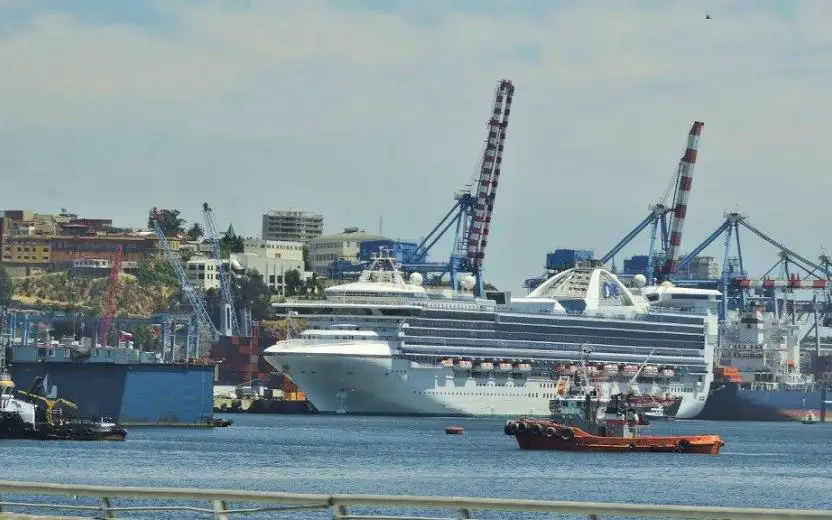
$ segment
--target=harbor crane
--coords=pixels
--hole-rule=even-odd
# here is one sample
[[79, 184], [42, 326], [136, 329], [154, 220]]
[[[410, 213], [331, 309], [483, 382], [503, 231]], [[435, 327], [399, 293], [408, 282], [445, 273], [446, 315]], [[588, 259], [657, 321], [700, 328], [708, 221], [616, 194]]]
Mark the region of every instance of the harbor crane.
[[207, 203], [203, 203], [203, 214], [207, 235], [212, 247], [213, 258], [216, 264], [216, 268], [220, 278], [221, 302], [221, 317], [220, 330], [222, 335], [227, 336], [240, 335], [240, 328], [234, 306], [231, 284], [230, 262], [227, 270], [224, 268], [221, 256], [220, 241], [219, 235], [213, 213], [210, 207]]
[[123, 259], [123, 245], [119, 244], [117, 247], [114, 260], [112, 264], [103, 298], [102, 313], [98, 331], [98, 342], [101, 346], [106, 347], [108, 342], [110, 326], [112, 320], [116, 313], [116, 302], [118, 287], [118, 280]]
[[[487, 138], [476, 181], [456, 194], [454, 205], [408, 257], [404, 258], [405, 269], [413, 271], [428, 270], [442, 274], [448, 273], [450, 277], [450, 286], [455, 289], [465, 285], [462, 273], [471, 273], [475, 280], [472, 288], [477, 295], [484, 295], [483, 265], [498, 184], [500, 178], [507, 127], [515, 88], [511, 81], [504, 79], [498, 84], [487, 128]], [[454, 228], [453, 249], [448, 263], [437, 266], [425, 263], [429, 250], [452, 228]]]
[[[666, 280], [681, 267], [676, 260], [681, 248], [683, 230], [701, 133], [704, 123], [695, 120], [688, 134], [687, 146], [677, 168], [675, 190], [672, 204], [668, 206], [662, 203], [651, 206], [649, 215], [599, 260], [603, 263], [607, 263], [647, 227], [651, 226], [647, 273], [648, 281], [657, 278], [661, 281]], [[661, 250], [665, 253], [665, 261], [661, 269], [656, 273], [653, 268], [656, 238], [660, 231]]]
[[212, 321], [204, 305], [201, 297], [191, 283], [182, 266], [181, 260], [179, 256], [172, 248], [158, 220], [158, 215], [151, 213], [151, 219], [150, 220], [162, 246], [166, 259], [174, 271], [179, 281], [181, 289], [183, 294], [189, 302], [195, 313], [199, 322], [207, 332], [212, 341], [217, 342], [221, 335], [219, 331]]

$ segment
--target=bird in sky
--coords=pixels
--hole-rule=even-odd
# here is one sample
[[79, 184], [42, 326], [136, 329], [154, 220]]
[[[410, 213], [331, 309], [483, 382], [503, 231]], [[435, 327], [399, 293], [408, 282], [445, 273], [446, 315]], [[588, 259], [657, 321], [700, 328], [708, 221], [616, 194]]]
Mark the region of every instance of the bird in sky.
[[706, 20], [710, 20], [712, 19], [710, 15], [708, 13], [705, 18]]

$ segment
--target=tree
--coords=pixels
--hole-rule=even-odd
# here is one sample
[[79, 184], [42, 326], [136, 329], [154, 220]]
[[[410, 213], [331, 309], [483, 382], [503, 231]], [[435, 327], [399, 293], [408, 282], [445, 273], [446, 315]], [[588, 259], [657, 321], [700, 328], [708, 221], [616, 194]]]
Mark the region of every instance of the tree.
[[204, 235], [204, 232], [202, 228], [199, 223], [194, 223], [191, 227], [186, 234], [188, 240], [192, 241], [196, 241]]
[[0, 264], [0, 306], [8, 306], [11, 302], [11, 298], [13, 294], [13, 286], [10, 278], [7, 272], [4, 267]]
[[166, 237], [170, 237], [185, 233], [184, 228], [186, 220], [180, 216], [181, 212], [175, 209], [159, 209], [154, 206], [148, 219], [148, 227], [153, 229], [153, 223], [154, 215], [162, 230]]
[[288, 296], [294, 296], [303, 292], [303, 283], [300, 272], [297, 270], [293, 269], [286, 272], [284, 276], [285, 294]]
[[248, 269], [233, 287], [234, 305], [237, 310], [247, 308], [251, 311], [252, 320], [259, 321], [267, 318], [272, 315], [271, 302], [271, 290], [265, 283], [261, 274], [254, 270]]
[[307, 244], [302, 245], [302, 256], [304, 264], [304, 270], [307, 271], [311, 271], [311, 265], [309, 255], [309, 249]]
[[244, 252], [244, 242], [242, 237], [235, 235], [225, 235], [220, 240], [220, 253], [222, 258], [228, 258], [231, 253], [240, 253]]

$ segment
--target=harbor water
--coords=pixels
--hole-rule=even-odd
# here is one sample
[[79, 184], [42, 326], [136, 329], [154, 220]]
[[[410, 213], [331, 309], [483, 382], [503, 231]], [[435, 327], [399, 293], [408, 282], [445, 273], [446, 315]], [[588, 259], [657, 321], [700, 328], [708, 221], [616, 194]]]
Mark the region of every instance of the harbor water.
[[[813, 509], [832, 509], [832, 425], [825, 424], [682, 421], [652, 424], [652, 433], [719, 433], [727, 444], [718, 456], [679, 454], [609, 454], [519, 451], [514, 438], [502, 434], [503, 420], [491, 418], [464, 419], [278, 415], [228, 415], [235, 421], [231, 427], [211, 429], [132, 428], [126, 442], [76, 442], [0, 441], [0, 460], [13, 480], [129, 486], [222, 488], [313, 493], [349, 493], [476, 496], [561, 500], [657, 503]], [[447, 435], [443, 429], [452, 423], [464, 426], [465, 435]], [[491, 513], [487, 518], [514, 518], [518, 515]], [[305, 518], [318, 517], [306, 512]]]

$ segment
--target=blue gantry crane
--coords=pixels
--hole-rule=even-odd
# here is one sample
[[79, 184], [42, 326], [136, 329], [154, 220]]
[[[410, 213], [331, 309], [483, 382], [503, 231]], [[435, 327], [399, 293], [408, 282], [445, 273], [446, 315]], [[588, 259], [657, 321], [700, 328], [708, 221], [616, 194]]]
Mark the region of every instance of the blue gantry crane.
[[240, 327], [234, 307], [233, 296], [231, 289], [231, 283], [230, 264], [227, 270], [223, 265], [220, 246], [220, 239], [213, 213], [210, 207], [207, 203], [203, 203], [203, 215], [206, 228], [207, 237], [211, 244], [213, 257], [220, 280], [221, 298], [221, 309], [220, 332], [225, 336], [240, 335]]
[[[476, 279], [473, 288], [477, 295], [484, 294], [483, 264], [497, 188], [499, 183], [506, 132], [515, 88], [510, 80], [501, 80], [497, 87], [492, 110], [488, 124], [488, 133], [476, 183], [457, 193], [454, 205], [431, 231], [405, 259], [403, 268], [407, 271], [440, 276], [449, 275], [451, 288], [458, 289], [465, 275], [469, 273]], [[454, 230], [453, 250], [447, 263], [426, 263], [428, 253], [434, 246], [450, 229]]]
[[217, 342], [221, 335], [219, 331], [212, 321], [203, 303], [201, 295], [194, 288], [185, 272], [179, 255], [173, 250], [158, 221], [158, 215], [151, 213], [150, 220], [162, 246], [166, 259], [174, 271], [179, 281], [181, 289], [183, 294], [189, 302], [196, 315], [199, 322], [208, 334], [212, 341]]

